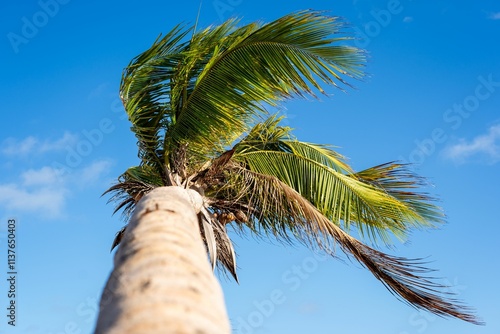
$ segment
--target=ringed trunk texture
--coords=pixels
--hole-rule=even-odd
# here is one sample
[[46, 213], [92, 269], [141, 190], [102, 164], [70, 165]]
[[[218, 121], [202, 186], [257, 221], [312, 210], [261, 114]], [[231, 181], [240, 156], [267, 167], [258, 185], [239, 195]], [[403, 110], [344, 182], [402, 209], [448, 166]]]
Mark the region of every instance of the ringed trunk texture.
[[95, 330], [95, 334], [108, 333], [116, 334], [139, 333], [198, 334], [230, 334], [230, 327], [221, 288], [212, 271], [207, 258], [207, 253], [201, 238], [197, 214], [202, 206], [202, 198], [197, 192], [177, 187], [162, 187], [153, 190], [139, 201], [114, 259], [114, 268], [109, 278], [101, 297], [99, 314]]

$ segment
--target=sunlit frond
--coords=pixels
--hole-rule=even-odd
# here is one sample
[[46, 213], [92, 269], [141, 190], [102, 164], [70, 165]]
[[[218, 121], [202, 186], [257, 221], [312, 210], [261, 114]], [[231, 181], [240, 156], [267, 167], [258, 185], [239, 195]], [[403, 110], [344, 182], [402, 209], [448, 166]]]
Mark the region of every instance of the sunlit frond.
[[252, 218], [247, 224], [255, 233], [267, 235], [271, 233], [279, 239], [283, 238], [289, 242], [291, 238], [302, 241], [311, 246], [326, 250], [329, 254], [333, 252], [335, 245], [339, 246], [347, 255], [353, 257], [369, 270], [378, 279], [382, 282], [387, 289], [406, 302], [415, 307], [429, 311], [441, 316], [451, 316], [476, 324], [481, 322], [471, 312], [468, 308], [462, 305], [450, 294], [439, 292], [448, 289], [428, 275], [433, 271], [426, 268], [420, 259], [408, 259], [391, 256], [367, 246], [351, 236], [326, 217], [312, 204], [291, 187], [274, 176], [261, 174], [236, 165], [227, 171], [231, 177], [238, 181], [230, 183], [220, 191], [225, 200], [231, 200], [236, 204], [247, 208]]
[[164, 154], [180, 143], [189, 142], [192, 154], [219, 152], [246, 131], [257, 115], [265, 114], [264, 105], [275, 105], [283, 99], [305, 94], [314, 95], [314, 89], [323, 92], [322, 84], [334, 85], [347, 84], [345, 77], [362, 77], [361, 67], [364, 59], [362, 50], [341, 44], [351, 38], [343, 33], [344, 25], [338, 18], [326, 16], [317, 11], [302, 11], [284, 17], [268, 24], [253, 23], [237, 29], [237, 20], [229, 20], [220, 25], [196, 32], [189, 42], [183, 39], [189, 31], [176, 27], [164, 37], [157, 40], [151, 48], [133, 60], [124, 73], [121, 88], [122, 99], [141, 147], [141, 156], [150, 163], [164, 159]]
[[333, 150], [331, 146], [298, 141], [291, 133], [291, 128], [277, 125], [284, 117], [278, 117], [275, 115], [270, 117], [263, 122], [257, 123], [252, 129], [235, 147], [237, 154], [241, 155], [246, 152], [265, 151], [270, 150], [291, 153], [311, 160], [340, 172], [352, 173], [350, 166], [345, 161], [345, 157]]
[[172, 116], [172, 110], [169, 99], [172, 89], [170, 81], [175, 75], [175, 69], [182, 61], [181, 51], [186, 48], [186, 43], [181, 42], [188, 32], [177, 25], [166, 35], [157, 39], [149, 49], [133, 59], [123, 73], [120, 89], [120, 94], [125, 110], [132, 125], [131, 129], [138, 138], [139, 156], [144, 163], [159, 168], [163, 165], [164, 154], [162, 145], [164, 132], [168, 126], [168, 121]]
[[[408, 169], [407, 165], [395, 162], [391, 162], [369, 168], [354, 174], [354, 178], [373, 185], [384, 190], [391, 196], [404, 203], [413, 210], [419, 214], [423, 219], [422, 221], [429, 222], [423, 226], [431, 227], [433, 222], [438, 223], [444, 223], [444, 215], [442, 209], [431, 203], [436, 200], [431, 195], [417, 190], [426, 184], [424, 179], [416, 175]], [[419, 225], [414, 226], [419, 228]]]
[[[198, 149], [204, 150], [214, 147], [214, 143], [226, 145], [243, 133], [254, 116], [265, 113], [263, 105], [276, 105], [279, 101], [294, 96], [308, 94], [314, 95], [313, 88], [323, 92], [322, 84], [338, 85], [345, 82], [344, 76], [359, 77], [363, 74], [360, 69], [363, 59], [363, 54], [359, 49], [338, 44], [351, 38], [341, 35], [343, 25], [338, 18], [325, 16], [318, 12], [304, 11], [289, 15], [265, 25], [252, 24], [223, 39], [215, 48], [210, 61], [200, 74], [194, 88], [169, 135], [176, 141], [189, 139], [190, 143]], [[235, 135], [226, 139], [226, 135]]]
[[410, 226], [426, 223], [425, 219], [410, 207], [375, 186], [360, 181], [355, 178], [335, 170], [307, 157], [289, 152], [256, 150], [252, 152], [248, 151], [244, 153], [235, 155], [234, 159], [243, 163], [251, 170], [261, 174], [274, 176], [294, 189], [302, 196], [316, 206], [321, 213], [340, 226], [349, 231], [352, 224], [356, 226], [362, 235], [366, 234], [375, 242], [378, 238], [389, 244], [389, 232], [400, 238], [404, 238]]

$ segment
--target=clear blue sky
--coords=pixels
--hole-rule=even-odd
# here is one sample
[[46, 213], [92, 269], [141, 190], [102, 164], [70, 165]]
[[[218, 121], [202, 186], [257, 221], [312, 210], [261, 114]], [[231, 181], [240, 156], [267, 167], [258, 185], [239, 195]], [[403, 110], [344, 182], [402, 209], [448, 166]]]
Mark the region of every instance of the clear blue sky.
[[[321, 9], [346, 18], [361, 39], [356, 44], [369, 50], [368, 78], [346, 93], [332, 91], [333, 97], [286, 103], [287, 121], [301, 140], [335, 144], [357, 169], [399, 159], [414, 163], [417, 172], [427, 177], [432, 185], [427, 190], [441, 198], [449, 223], [436, 230], [413, 233], [410, 243], [395, 245], [391, 253], [411, 257], [427, 257], [440, 276], [452, 284], [459, 297], [474, 307], [487, 324], [483, 327], [421, 313], [396, 300], [383, 286], [357, 264], [318, 257], [302, 246], [288, 248], [272, 242], [234, 236], [238, 254], [240, 285], [221, 277], [234, 333], [280, 333], [487, 334], [500, 333], [499, 243], [500, 155], [500, 4], [494, 0], [476, 1], [320, 1], [204, 0], [199, 26], [219, 23], [231, 16], [241, 16], [244, 23], [256, 20], [270, 21], [295, 10], [308, 8]], [[194, 23], [199, 1], [94, 1], [3, 1], [0, 5], [1, 128], [0, 167], [0, 307], [0, 333], [89, 333], [94, 325], [98, 296], [111, 269], [112, 255], [108, 252], [115, 232], [124, 224], [100, 195], [120, 173], [137, 162], [135, 141], [117, 97], [121, 71], [133, 57], [147, 48], [161, 32], [168, 32], [177, 22]], [[18, 291], [17, 327], [7, 326], [6, 247], [6, 227], [8, 218], [17, 219]], [[61, 166], [66, 166], [66, 173], [57, 172]]]

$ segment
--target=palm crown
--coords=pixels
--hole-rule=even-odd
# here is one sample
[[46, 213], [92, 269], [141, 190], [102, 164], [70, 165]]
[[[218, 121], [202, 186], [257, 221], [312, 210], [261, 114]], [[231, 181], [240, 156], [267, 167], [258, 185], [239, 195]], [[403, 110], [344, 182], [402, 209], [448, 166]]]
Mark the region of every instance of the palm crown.
[[[442, 210], [433, 204], [433, 198], [417, 190], [424, 181], [409, 171], [405, 165], [393, 162], [356, 172], [347, 165], [343, 157], [328, 146], [298, 141], [287, 126], [280, 126], [281, 117], [268, 114], [267, 109], [293, 97], [324, 93], [322, 86], [331, 85], [341, 89], [349, 85], [345, 79], [363, 77], [364, 51], [342, 44], [352, 38], [345, 34], [342, 20], [314, 11], [299, 11], [267, 24], [253, 23], [240, 27], [237, 20], [229, 20], [222, 24], [189, 34], [192, 30], [177, 26], [164, 36], [160, 36], [149, 49], [135, 58], [124, 71], [120, 89], [121, 98], [138, 141], [140, 165], [128, 169], [108, 191], [119, 203], [116, 209], [130, 213], [139, 199], [155, 187], [176, 185], [196, 189], [204, 196], [205, 207], [200, 214], [200, 229], [213, 266], [219, 264], [237, 279], [235, 254], [226, 230], [227, 223], [241, 230], [247, 228], [257, 235], [271, 236], [286, 242], [299, 241], [332, 254], [336, 244], [349, 256], [353, 257], [369, 270], [392, 292], [413, 306], [441, 315], [448, 315], [472, 322], [478, 321], [466, 308], [438, 291], [445, 287], [429, 279], [420, 261], [391, 256], [368, 246], [350, 235], [353, 230], [370, 241], [389, 243], [392, 235], [402, 240], [412, 228], [431, 227], [444, 221]], [[120, 242], [120, 231], [112, 247]]]

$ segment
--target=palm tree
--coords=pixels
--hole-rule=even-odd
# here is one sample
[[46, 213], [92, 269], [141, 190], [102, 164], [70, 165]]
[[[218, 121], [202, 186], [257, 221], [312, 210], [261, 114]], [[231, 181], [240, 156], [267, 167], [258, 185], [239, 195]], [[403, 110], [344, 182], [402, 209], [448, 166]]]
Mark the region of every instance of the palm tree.
[[[132, 269], [121, 261], [154, 244], [159, 250], [139, 259], [138, 267], [145, 268], [150, 261], [174, 263], [186, 273], [205, 275], [207, 253], [213, 268], [220, 267], [237, 279], [235, 253], [227, 231], [227, 224], [237, 230], [288, 242], [300, 242], [331, 254], [336, 246], [363, 265], [394, 294], [411, 305], [442, 316], [450, 316], [474, 323], [480, 323], [470, 310], [443, 292], [446, 287], [428, 278], [428, 270], [420, 261], [392, 256], [370, 247], [350, 234], [354, 230], [366, 241], [389, 244], [393, 236], [403, 241], [411, 229], [433, 227], [445, 221], [441, 209], [433, 203], [434, 199], [418, 189], [424, 182], [403, 164], [391, 161], [356, 173], [331, 146], [298, 141], [288, 127], [280, 125], [281, 117], [267, 113], [269, 109], [290, 98], [326, 94], [324, 86], [331, 85], [340, 89], [350, 86], [348, 78], [363, 78], [364, 51], [344, 44], [351, 39], [341, 19], [315, 11], [298, 11], [267, 24], [253, 23], [239, 27], [236, 19], [198, 31], [177, 26], [164, 36], [160, 36], [149, 49], [135, 58], [124, 71], [120, 89], [121, 98], [138, 141], [140, 165], [128, 169], [108, 191], [127, 217], [134, 213], [129, 224], [118, 233], [113, 246], [120, 244], [115, 260], [115, 268], [105, 290], [111, 298], [102, 298], [97, 333], [102, 324], [119, 322], [117, 314], [128, 314], [120, 303], [134, 296], [128, 289]], [[167, 240], [171, 243], [198, 247], [199, 268], [184, 263], [177, 258], [192, 251], [190, 247], [171, 253], [163, 245]], [[178, 240], [160, 227], [169, 224], [190, 225], [189, 240]], [[164, 277], [160, 269], [147, 278], [175, 288], [181, 278]], [[189, 212], [187, 220], [196, 218], [197, 224], [177, 222], [179, 207]], [[217, 321], [225, 328], [205, 333], [226, 333], [225, 310], [219, 311]], [[194, 289], [209, 294], [220, 289], [217, 284], [204, 287], [203, 283]], [[162, 201], [163, 191], [175, 193], [175, 205]], [[158, 307], [136, 300], [128, 302], [137, 308]], [[115, 291], [115, 276], [130, 278]], [[157, 231], [158, 237], [144, 235], [137, 230], [144, 225], [144, 232]], [[200, 195], [201, 205], [193, 206], [188, 199]], [[158, 213], [151, 226], [143, 218]], [[223, 309], [223, 301], [218, 300], [216, 309]], [[205, 244], [201, 248], [190, 243]], [[152, 214], [143, 216], [144, 209]]]

